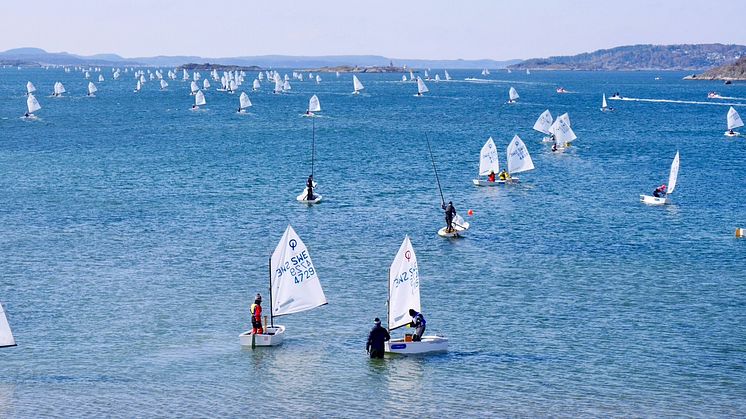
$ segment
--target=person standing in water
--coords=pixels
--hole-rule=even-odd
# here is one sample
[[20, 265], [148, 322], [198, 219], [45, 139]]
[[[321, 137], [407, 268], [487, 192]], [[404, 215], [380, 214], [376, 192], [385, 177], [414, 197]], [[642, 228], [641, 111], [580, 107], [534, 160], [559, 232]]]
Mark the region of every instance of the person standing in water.
[[381, 322], [379, 318], [374, 318], [374, 326], [370, 332], [366, 345], [366, 349], [371, 358], [383, 359], [385, 350], [385, 342], [390, 340], [390, 335], [388, 331], [381, 326]]

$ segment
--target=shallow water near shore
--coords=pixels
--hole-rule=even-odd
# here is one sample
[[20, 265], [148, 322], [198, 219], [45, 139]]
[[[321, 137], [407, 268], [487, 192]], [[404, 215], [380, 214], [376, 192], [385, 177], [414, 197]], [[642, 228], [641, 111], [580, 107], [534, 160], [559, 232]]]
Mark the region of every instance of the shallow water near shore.
[[[400, 82], [397, 74], [361, 74], [365, 94], [353, 98], [351, 75], [322, 74], [321, 85], [296, 81], [290, 94], [272, 95], [268, 83], [250, 97], [254, 105], [248, 115], [237, 115], [238, 96], [208, 89], [203, 110], [190, 113], [189, 84], [175, 81], [163, 92], [151, 81], [136, 95], [130, 73], [113, 82], [107, 68], [96, 98], [86, 98], [83, 74], [52, 69], [0, 69], [0, 256], [0, 293], [19, 347], [0, 350], [0, 416], [327, 416], [560, 415], [577, 416], [742, 415], [746, 408], [746, 241], [734, 239], [735, 227], [746, 227], [746, 138], [724, 138], [727, 105], [610, 101], [616, 112], [600, 113], [601, 94], [705, 102], [708, 90], [730, 97], [746, 97], [746, 84], [682, 81], [683, 73], [493, 72], [488, 83], [462, 81], [479, 71], [448, 71], [458, 82], [428, 82], [430, 94], [415, 99], [416, 84]], [[289, 222], [307, 244], [330, 304], [315, 310], [276, 319], [288, 329], [283, 347], [253, 350], [240, 348], [237, 336], [249, 326], [249, 307], [256, 292], [267, 295], [267, 259]], [[370, 361], [365, 354], [365, 338], [375, 316], [385, 318], [388, 267], [407, 233], [418, 256], [427, 329], [450, 338], [450, 351], [443, 355]], [[520, 175], [523, 183], [504, 188], [474, 188], [480, 147], [492, 135], [505, 165], [505, 148], [515, 133], [522, 136], [537, 169]], [[531, 126], [547, 107], [555, 117], [568, 111], [578, 140], [565, 154], [554, 155]], [[473, 226], [462, 240], [445, 240], [435, 234], [444, 221], [424, 134], [429, 135], [445, 196]], [[318, 94], [323, 109], [316, 125], [316, 177], [324, 202], [309, 208], [294, 201], [310, 171], [311, 119], [301, 117], [311, 95]], [[666, 182], [675, 151], [681, 152], [681, 169], [673, 205], [657, 208], [639, 204], [639, 196]], [[39, 91], [39, 121], [23, 121], [25, 84], [30, 79]], [[57, 79], [67, 86], [68, 98], [47, 98]], [[505, 105], [510, 85], [522, 96], [518, 104]], [[560, 85], [572, 93], [554, 93]]]

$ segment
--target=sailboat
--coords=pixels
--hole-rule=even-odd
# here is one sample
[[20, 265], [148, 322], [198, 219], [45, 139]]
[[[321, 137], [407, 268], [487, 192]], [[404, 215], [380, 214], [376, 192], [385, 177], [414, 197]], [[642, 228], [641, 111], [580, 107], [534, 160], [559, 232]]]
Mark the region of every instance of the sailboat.
[[258, 79], [254, 79], [252, 86], [252, 90], [254, 91], [258, 91], [260, 89], [261, 85], [259, 80]]
[[139, 80], [136, 82], [136, 86], [134, 90], [135, 93], [140, 92], [141, 90], [142, 85], [140, 81]]
[[168, 86], [168, 84], [163, 78], [162, 80], [161, 78], [160, 83], [161, 90], [165, 90]]
[[288, 91], [292, 89], [291, 85], [289, 81], [290, 80], [285, 80], [282, 86], [282, 90], [284, 91]]
[[526, 74], [529, 75], [531, 74], [529, 69], [526, 69]]
[[507, 103], [512, 104], [512, 103], [516, 103], [519, 98], [519, 96], [515, 88], [511, 86], [509, 92], [509, 99]]
[[548, 109], [542, 113], [534, 124], [533, 129], [547, 135], [547, 136], [543, 138], [543, 142], [553, 142], [554, 138], [552, 134], [551, 129], [553, 122], [553, 117]]
[[434, 77], [435, 82], [440, 82], [441, 80], [439, 74], [436, 73], [435, 78]]
[[418, 93], [414, 96], [421, 97], [422, 97], [424, 93], [430, 92], [429, 91], [429, 90], [422, 79], [418, 76], [417, 77], [416, 81], [417, 79]]
[[16, 343], [9, 324], [3, 307], [1, 302], [0, 305], [0, 348], [16, 346]]
[[602, 100], [602, 105], [600, 109], [600, 110], [604, 112], [608, 112], [613, 111], [613, 108], [608, 106], [606, 98], [605, 93], [603, 93]]
[[416, 81], [415, 77], [412, 70], [409, 71], [409, 77], [410, 75], [409, 80], [412, 81]]
[[670, 170], [668, 184], [664, 196], [659, 197], [641, 194], [640, 197], [640, 201], [649, 205], [661, 205], [670, 204], [671, 202], [669, 195], [673, 193], [675, 189], [679, 170], [680, 158], [678, 150], [672, 162]]
[[208, 90], [211, 86], [207, 78], [206, 77], [203, 81], [203, 88], [204, 90]]
[[571, 127], [568, 113], [566, 113], [557, 118], [550, 129], [551, 134], [553, 137], [554, 143], [552, 147], [552, 151], [562, 151], [567, 147], [569, 147], [571, 142], [578, 138], [577, 137]]
[[282, 325], [274, 325], [273, 321], [275, 317], [303, 312], [325, 305], [327, 301], [320, 283], [316, 270], [306, 246], [289, 224], [269, 260], [269, 286], [270, 292], [269, 327], [265, 327], [263, 334], [255, 334], [249, 330], [239, 335], [241, 346], [277, 346], [283, 343], [286, 328]]
[[[409, 310], [421, 311], [420, 291], [421, 283], [416, 255], [410, 240], [406, 235], [389, 269], [388, 292], [388, 330], [392, 331], [405, 326], [411, 322]], [[420, 341], [412, 341], [411, 336], [405, 334], [405, 338], [391, 339], [385, 343], [385, 352], [390, 353], [407, 355], [446, 352], [448, 348], [448, 339], [437, 335], [428, 335], [422, 336]]]
[[195, 95], [195, 103], [192, 107], [192, 110], [198, 110], [200, 106], [202, 106], [206, 104], [206, 102], [204, 94], [202, 91], [198, 91]]
[[[449, 231], [448, 225], [445, 226], [438, 230], [437, 234], [442, 237], [453, 238], [460, 237], [460, 235], [470, 228], [470, 224], [463, 219], [459, 214], [455, 214], [452, 221], [452, 229]], [[446, 207], [444, 197], [441, 186], [431, 147], [427, 135], [425, 136], [426, 140], [438, 188], [441, 199], [441, 208], [445, 209]]]
[[88, 86], [88, 91], [87, 96], [90, 97], [95, 97], [95, 93], [97, 92], [97, 88], [94, 84], [93, 82], [89, 81]]
[[353, 93], [354, 95], [358, 95], [364, 88], [363, 84], [362, 84], [356, 76], [357, 75], [353, 75], [353, 86], [354, 90]]
[[27, 99], [27, 106], [28, 112], [23, 116], [27, 119], [37, 119], [33, 113], [41, 109], [41, 107], [38, 101], [32, 93], [29, 93]]
[[401, 80], [403, 82], [407, 82], [407, 78], [406, 75], [403, 74]]
[[195, 81], [191, 81], [190, 86], [190, 95], [196, 95], [199, 90], [200, 90], [199, 87]]
[[[478, 176], [487, 176], [491, 173], [498, 175], [500, 168], [497, 150], [492, 137], [489, 137], [485, 144], [483, 146], [480, 152], [480, 160]], [[475, 186], [495, 186], [504, 181], [491, 181], [477, 178], [472, 180]]]
[[451, 77], [446, 69], [445, 71], [444, 69], [444, 76], [446, 81], [451, 81]]
[[53, 97], [61, 97], [66, 91], [63, 84], [60, 82], [55, 82], [54, 86], [54, 90]]
[[740, 116], [736, 110], [731, 106], [728, 112], [727, 117], [727, 122], [728, 130], [724, 134], [730, 137], [741, 135], [739, 133], [733, 130], [736, 128], [743, 127], [744, 124]]
[[245, 113], [248, 108], [252, 106], [252, 104], [248, 96], [244, 91], [240, 95], [239, 100], [240, 104], [239, 105], [238, 113]]
[[312, 124], [312, 145], [311, 162], [312, 170], [311, 174], [313, 191], [313, 199], [309, 199], [309, 195], [308, 186], [304, 187], [303, 192], [296, 197], [296, 201], [310, 205], [316, 204], [322, 201], [322, 195], [316, 193], [316, 189], [317, 183], [315, 180], [314, 172], [315, 164], [315, 119]]
[[104, 77], [101, 73], [98, 78], [98, 81], [101, 82], [99, 83], [104, 82]]
[[310, 98], [308, 108], [304, 116], [312, 117], [315, 116], [315, 112], [320, 112], [321, 110], [320, 103], [318, 98], [315, 94]]
[[32, 82], [28, 81], [26, 86], [27, 88], [27, 94], [31, 94], [37, 91], [36, 90], [36, 89]]
[[315, 78], [315, 80], [316, 84], [320, 84], [320, 83], [322, 80], [320, 76], [320, 75], [317, 74]]
[[279, 76], [276, 76], [274, 80], [275, 82], [275, 86], [273, 91], [276, 95], [277, 94], [283, 93], [283, 84]]
[[531, 170], [535, 168], [530, 155], [524, 143], [518, 135], [514, 135], [512, 140], [507, 149], [507, 161], [509, 178], [509, 182], [518, 182], [519, 178], [512, 176], [515, 174]]

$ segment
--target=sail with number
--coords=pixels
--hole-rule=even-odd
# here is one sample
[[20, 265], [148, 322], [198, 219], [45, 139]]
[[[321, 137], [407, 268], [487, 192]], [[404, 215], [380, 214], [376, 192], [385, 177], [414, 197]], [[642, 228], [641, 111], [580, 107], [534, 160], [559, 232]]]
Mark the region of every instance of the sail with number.
[[410, 241], [409, 237], [406, 235], [389, 269], [389, 289], [388, 312], [388, 329], [391, 330], [404, 326], [412, 321], [409, 314], [409, 310], [421, 311], [420, 294], [420, 280], [416, 255]]
[[555, 137], [556, 142], [561, 146], [563, 146], [568, 143], [576, 139], [577, 137], [572, 129], [570, 125], [569, 115], [566, 113], [556, 119], [550, 130]]
[[354, 92], [357, 93], [362, 90], [364, 89], [364, 86], [363, 85], [356, 76], [357, 75], [353, 75], [353, 82]]
[[549, 135], [551, 134], [550, 129], [553, 123], [553, 117], [548, 109], [542, 113], [534, 124], [533, 129], [542, 133]]
[[41, 107], [38, 101], [34, 95], [32, 94], [28, 94], [27, 101], [27, 103], [28, 113], [31, 114], [41, 109]]
[[0, 302], [0, 347], [5, 347], [16, 346], [16, 343], [6, 316], [4, 309]]
[[673, 193], [676, 186], [679, 170], [680, 158], [678, 150], [672, 162], [672, 163], [669, 175], [667, 194]]
[[512, 140], [507, 149], [507, 159], [508, 171], [511, 175], [517, 173], [533, 170], [534, 166], [532, 159], [524, 143], [517, 134], [515, 135]]
[[195, 105], [197, 106], [201, 106], [206, 104], [206, 102], [204, 94], [202, 91], [197, 91], [197, 92], [195, 95]]
[[492, 173], [498, 173], [500, 169], [499, 164], [498, 153], [492, 137], [489, 138], [481, 149], [480, 155], [479, 176], [486, 176]]
[[736, 110], [731, 106], [728, 112], [727, 117], [728, 130], [732, 130], [744, 126], [744, 124], [740, 116]]
[[243, 110], [248, 108], [252, 106], [252, 104], [248, 96], [245, 92], [242, 92], [239, 98], [240, 105], [240, 109]]
[[289, 224], [271, 257], [270, 264], [271, 275], [270, 282], [272, 297], [272, 316], [279, 316], [303, 312], [327, 304], [327, 302], [316, 271], [307, 248], [301, 239]]
[[308, 111], [313, 112], [320, 112], [321, 110], [320, 103], [318, 98], [315, 94], [309, 99]]
[[426, 93], [430, 91], [429, 90], [422, 79], [418, 76], [417, 78], [418, 92], [420, 94]]

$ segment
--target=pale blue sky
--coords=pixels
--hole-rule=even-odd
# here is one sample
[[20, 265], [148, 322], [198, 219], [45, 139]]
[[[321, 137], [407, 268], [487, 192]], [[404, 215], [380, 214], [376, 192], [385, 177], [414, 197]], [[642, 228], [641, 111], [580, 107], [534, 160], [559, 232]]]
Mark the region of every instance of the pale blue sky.
[[[116, 53], [126, 57], [160, 55], [197, 55], [209, 57], [275, 54], [302, 55], [374, 54], [397, 58], [453, 59], [491, 58], [496, 60], [570, 54], [635, 43], [746, 43], [746, 32], [742, 20], [746, 7], [742, 1], [640, 0], [568, 0], [564, 1], [536, 0], [444, 0], [408, 1], [383, 0], [363, 1], [327, 0], [202, 1], [184, 0], [32, 0], [3, 0], [0, 30], [0, 50], [26, 46], [40, 47], [50, 51], [66, 51], [81, 54]], [[739, 16], [729, 22], [729, 16]]]

